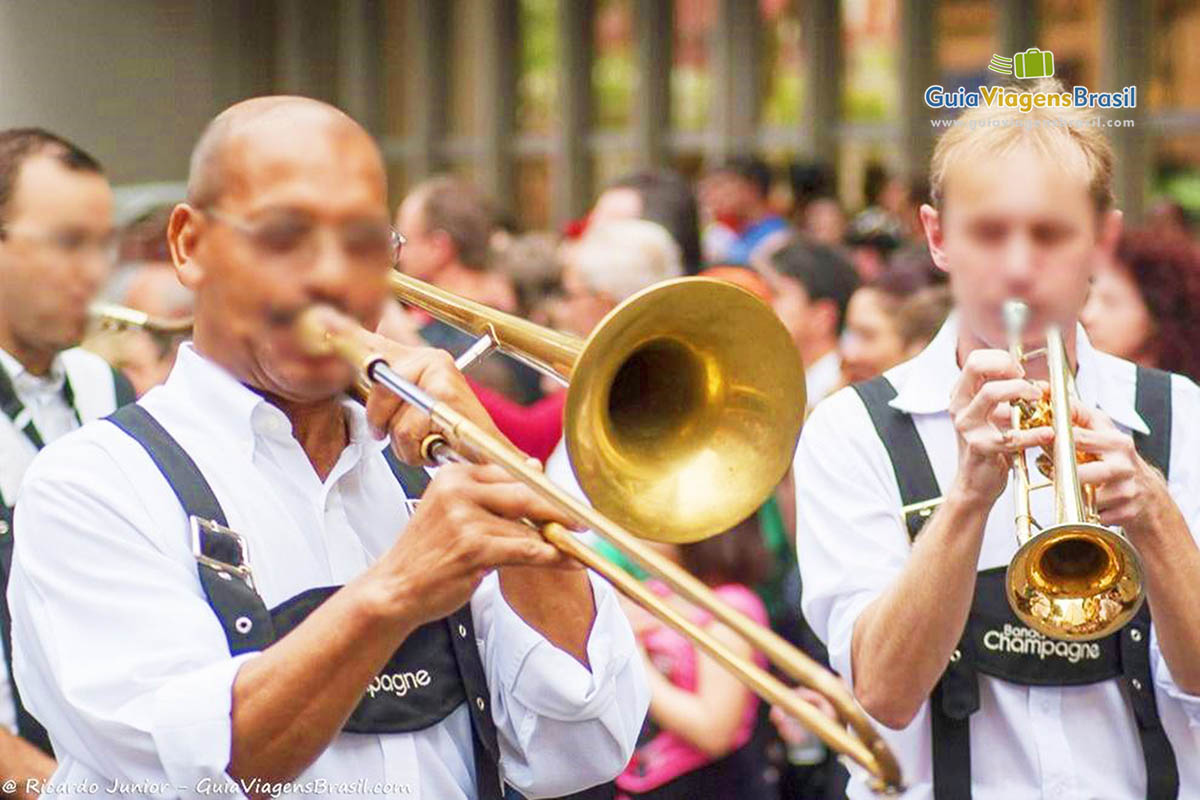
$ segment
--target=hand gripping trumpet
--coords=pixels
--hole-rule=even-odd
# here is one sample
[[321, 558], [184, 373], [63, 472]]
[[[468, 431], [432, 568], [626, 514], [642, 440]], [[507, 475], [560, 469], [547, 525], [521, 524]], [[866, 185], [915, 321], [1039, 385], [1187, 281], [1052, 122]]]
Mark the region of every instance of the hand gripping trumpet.
[[[1040, 470], [1052, 483], [1055, 499], [1055, 524], [1042, 528], [1030, 514], [1030, 483], [1026, 461], [1022, 453], [1013, 459], [1013, 473], [1017, 536], [1021, 546], [1007, 569], [1008, 597], [1014, 613], [1029, 626], [1051, 638], [1084, 641], [1108, 636], [1132, 619], [1144, 601], [1143, 567], [1138, 552], [1122, 534], [1099, 524], [1091, 486], [1080, 485], [1076, 465], [1088, 457], [1076, 451], [1072, 429], [1073, 382], [1060, 329], [1052, 325], [1047, 329], [1045, 354], [1049, 370], [1049, 398], [1031, 405], [1015, 404], [1012, 410], [1012, 427], [1031, 427], [1049, 421], [1055, 431], [1051, 455], [1037, 459]], [[1004, 306], [1010, 352], [1019, 361], [1035, 355], [1022, 353], [1022, 334], [1028, 313], [1025, 304], [1011, 300]]]
[[[1010, 423], [1013, 428], [1054, 427], [1052, 451], [1040, 454], [1034, 462], [1049, 482], [1032, 485], [1024, 452], [1012, 458], [1012, 478], [1018, 551], [1007, 568], [1006, 585], [1010, 608], [1023, 623], [1049, 637], [1069, 641], [1086, 641], [1101, 638], [1119, 630], [1135, 616], [1145, 599], [1142, 559], [1135, 548], [1119, 531], [1100, 525], [1094, 504], [1094, 487], [1080, 484], [1076, 465], [1090, 458], [1075, 449], [1071, 405], [1077, 401], [1061, 330], [1056, 326], [1047, 327], [1045, 348], [1025, 353], [1023, 339], [1029, 311], [1025, 303], [1012, 299], [1003, 306], [1009, 352], [1018, 363], [1044, 356], [1048, 364], [1049, 388], [1041, 402], [1013, 404]], [[1031, 491], [1052, 487], [1055, 498], [1054, 524], [1044, 527], [1033, 517], [1030, 506]], [[929, 516], [942, 501], [941, 497], [903, 507], [902, 513]]]

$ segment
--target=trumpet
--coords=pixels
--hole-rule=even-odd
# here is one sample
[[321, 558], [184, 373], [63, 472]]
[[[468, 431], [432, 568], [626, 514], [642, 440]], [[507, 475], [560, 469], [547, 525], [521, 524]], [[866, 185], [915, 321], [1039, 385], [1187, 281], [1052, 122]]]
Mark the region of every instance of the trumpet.
[[[1075, 449], [1071, 405], [1077, 400], [1060, 327], [1047, 326], [1045, 348], [1025, 353], [1023, 335], [1028, 319], [1028, 306], [1012, 299], [1003, 308], [1009, 352], [1019, 364], [1044, 355], [1048, 364], [1049, 388], [1041, 401], [1013, 403], [1010, 420], [1013, 429], [1052, 426], [1055, 438], [1050, 453], [1041, 453], [1034, 462], [1047, 481], [1032, 485], [1025, 453], [1014, 455], [1011, 466], [1018, 551], [1006, 569], [1006, 591], [1010, 607], [1022, 622], [1048, 637], [1069, 641], [1086, 641], [1101, 638], [1119, 630], [1135, 616], [1145, 599], [1143, 565], [1138, 551], [1121, 532], [1100, 525], [1094, 502], [1094, 487], [1079, 483], [1077, 465], [1091, 458]], [[1055, 498], [1055, 523], [1043, 528], [1033, 517], [1030, 506], [1032, 491], [1052, 487]], [[931, 515], [942, 497], [902, 507], [902, 514]]]
[[[1084, 641], [1100, 638], [1120, 629], [1135, 616], [1145, 599], [1142, 561], [1136, 549], [1122, 534], [1101, 525], [1095, 508], [1093, 487], [1079, 484], [1076, 464], [1088, 458], [1076, 451], [1072, 429], [1073, 386], [1060, 328], [1053, 326], [1047, 328], [1045, 354], [1049, 371], [1049, 398], [1032, 405], [1014, 404], [1011, 414], [1012, 427], [1032, 427], [1049, 421], [1055, 433], [1050, 457], [1038, 459], [1040, 471], [1049, 479], [1055, 494], [1055, 523], [1041, 530], [1031, 514], [1028, 465], [1023, 455], [1013, 459], [1013, 472], [1017, 536], [1021, 545], [1007, 570], [1006, 581], [1010, 606], [1024, 623], [1053, 639]], [[1020, 362], [1029, 357], [1023, 353], [1022, 334], [1029, 311], [1020, 301], [1008, 301], [1004, 309], [1010, 352]]]
[[313, 354], [335, 354], [357, 368], [360, 381], [380, 385], [430, 415], [437, 433], [423, 442], [423, 455], [436, 464], [469, 459], [498, 465], [608, 542], [692, 604], [704, 608], [759, 650], [786, 675], [827, 697], [839, 717], [831, 720], [758, 665], [735, 654], [704, 629], [556, 523], [537, 527], [546, 540], [607, 579], [614, 587], [694, 643], [750, 689], [804, 724], [834, 749], [870, 772], [874, 790], [893, 794], [903, 787], [898, 763], [842, 681], [775, 634], [719, 600], [707, 586], [641, 540], [686, 542], [724, 531], [754, 512], [787, 470], [804, 412], [803, 369], [788, 335], [771, 310], [751, 294], [726, 282], [695, 278], [664, 282], [629, 298], [605, 317], [586, 341], [540, 327], [396, 273], [392, 284], [403, 300], [481, 337], [460, 367], [493, 350], [520, 353], [519, 359], [562, 378], [569, 377], [564, 436], [576, 475], [591, 505], [558, 487], [511, 445], [489, 434], [393, 371], [360, 326], [327, 307], [311, 307], [296, 320], [297, 334]]

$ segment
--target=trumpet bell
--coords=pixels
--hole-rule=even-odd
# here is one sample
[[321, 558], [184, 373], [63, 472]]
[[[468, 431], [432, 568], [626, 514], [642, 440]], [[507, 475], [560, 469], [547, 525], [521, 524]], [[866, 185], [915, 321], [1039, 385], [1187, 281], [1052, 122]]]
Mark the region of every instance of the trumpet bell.
[[1006, 576], [1010, 605], [1023, 622], [1046, 636], [1066, 641], [1087, 641], [1103, 637], [1121, 628], [1135, 616], [1144, 601], [1143, 568], [1139, 554], [1124, 537], [1102, 526], [1085, 522], [1071, 522], [1049, 527], [1023, 544], [1009, 565]]
[[791, 337], [772, 311], [759, 298], [730, 283], [709, 279], [688, 278], [661, 283], [632, 296], [607, 315], [588, 338], [573, 368], [564, 416], [566, 444], [578, 482], [598, 511], [646, 539], [678, 543], [697, 541], [729, 529], [752, 514], [789, 467], [806, 406], [804, 370]]

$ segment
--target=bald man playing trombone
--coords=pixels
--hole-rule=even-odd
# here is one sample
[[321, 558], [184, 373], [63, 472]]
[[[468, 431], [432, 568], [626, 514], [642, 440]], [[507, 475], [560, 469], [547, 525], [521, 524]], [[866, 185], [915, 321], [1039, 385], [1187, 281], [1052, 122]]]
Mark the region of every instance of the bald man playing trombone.
[[[611, 780], [628, 762], [649, 700], [631, 632], [607, 584], [562, 555], [519, 520], [570, 521], [497, 467], [451, 464], [429, 475], [415, 466], [430, 425], [423, 415], [377, 387], [363, 408], [345, 397], [354, 371], [335, 357], [309, 355], [294, 333], [296, 315], [319, 302], [374, 328], [400, 241], [389, 227], [384, 166], [370, 136], [336, 108], [300, 98], [260, 98], [233, 106], [210, 123], [192, 157], [188, 199], [172, 215], [168, 239], [180, 279], [196, 296], [194, 342], [183, 347], [168, 381], [127, 411], [89, 425], [48, 448], [27, 476], [16, 514], [19, 536], [11, 584], [16, 676], [30, 709], [45, 724], [61, 762], [49, 790], [70, 794], [97, 788], [120, 797], [189, 797], [216, 794], [500, 799], [505, 782], [531, 797], [567, 795]], [[393, 369], [481, 426], [495, 429], [446, 355], [379, 341]]]

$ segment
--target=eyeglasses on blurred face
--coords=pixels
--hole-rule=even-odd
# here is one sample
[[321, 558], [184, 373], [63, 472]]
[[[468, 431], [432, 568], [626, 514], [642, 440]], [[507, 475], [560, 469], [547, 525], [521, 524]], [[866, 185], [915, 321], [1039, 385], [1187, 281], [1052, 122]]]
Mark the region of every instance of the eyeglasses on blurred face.
[[310, 216], [301, 212], [292, 211], [271, 213], [260, 219], [249, 221], [210, 207], [201, 209], [201, 213], [214, 219], [242, 235], [266, 257], [302, 261], [310, 260], [318, 253], [321, 229], [328, 227], [337, 238], [345, 255], [352, 260], [366, 264], [386, 263], [390, 266], [397, 265], [406, 238], [384, 221], [366, 219], [352, 220], [333, 227], [320, 224]]

